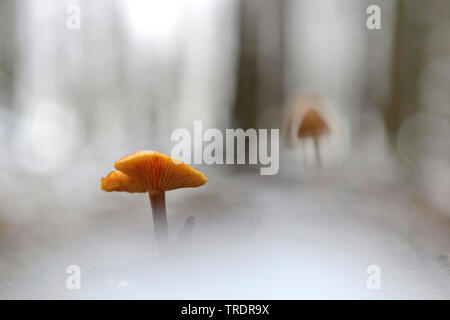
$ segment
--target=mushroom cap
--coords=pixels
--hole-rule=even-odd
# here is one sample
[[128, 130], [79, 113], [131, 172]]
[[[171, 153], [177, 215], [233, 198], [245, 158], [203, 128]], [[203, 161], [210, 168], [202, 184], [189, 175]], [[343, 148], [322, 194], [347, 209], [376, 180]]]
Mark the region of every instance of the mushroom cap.
[[123, 191], [133, 193], [138, 193], [147, 192], [147, 188], [138, 182], [134, 179], [120, 171], [112, 171], [105, 177], [101, 179], [100, 188], [105, 191], [109, 192], [114, 191]]
[[329, 128], [327, 124], [319, 113], [314, 108], [310, 108], [306, 110], [306, 111], [302, 119], [298, 132], [297, 137], [302, 138], [316, 136], [329, 132]]
[[114, 167], [118, 170], [133, 178], [147, 189], [151, 193], [155, 193], [172, 190], [180, 188], [193, 187], [197, 187], [205, 184], [208, 180], [206, 176], [201, 172], [193, 168], [189, 165], [179, 160], [167, 155], [154, 151], [138, 151], [122, 158], [115, 163]]

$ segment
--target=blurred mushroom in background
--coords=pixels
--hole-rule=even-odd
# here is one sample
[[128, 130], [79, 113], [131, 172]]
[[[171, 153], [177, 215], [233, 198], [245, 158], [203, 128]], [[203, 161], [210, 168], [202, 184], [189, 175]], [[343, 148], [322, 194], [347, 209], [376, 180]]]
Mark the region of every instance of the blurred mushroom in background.
[[319, 112], [311, 108], [306, 110], [302, 118], [300, 126], [298, 130], [297, 137], [303, 139], [308, 138], [312, 138], [314, 142], [315, 151], [317, 164], [320, 166], [321, 162], [319, 139], [320, 136], [329, 132], [328, 126], [319, 113]]
[[325, 101], [317, 93], [307, 92], [292, 100], [286, 107], [284, 113], [283, 134], [285, 142], [288, 148], [302, 150], [303, 154], [308, 154], [313, 149], [316, 164], [320, 167], [322, 165], [323, 155], [321, 145], [330, 144], [337, 144], [337, 141], [331, 141], [342, 134], [342, 124], [340, 124], [335, 115], [331, 112], [330, 103]]

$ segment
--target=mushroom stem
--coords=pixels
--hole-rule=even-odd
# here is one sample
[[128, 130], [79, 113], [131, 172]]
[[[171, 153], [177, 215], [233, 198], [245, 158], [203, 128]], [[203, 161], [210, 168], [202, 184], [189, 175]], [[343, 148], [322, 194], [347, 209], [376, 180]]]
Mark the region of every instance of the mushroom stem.
[[168, 225], [166, 211], [165, 196], [165, 192], [163, 191], [161, 192], [149, 192], [149, 197], [152, 209], [153, 220], [154, 224], [154, 228], [156, 241], [159, 247], [160, 253], [167, 248], [169, 244]]
[[314, 135], [313, 137], [315, 149], [316, 159], [318, 166], [321, 167], [321, 157], [320, 152], [319, 139], [317, 135]]

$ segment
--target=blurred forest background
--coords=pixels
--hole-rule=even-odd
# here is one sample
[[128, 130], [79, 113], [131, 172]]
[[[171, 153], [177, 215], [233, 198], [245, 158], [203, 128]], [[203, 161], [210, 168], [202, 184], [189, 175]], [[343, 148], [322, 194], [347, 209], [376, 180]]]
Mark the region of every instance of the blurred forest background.
[[[182, 127], [192, 130], [194, 120], [202, 120], [205, 128], [280, 128], [287, 138], [285, 119], [291, 106], [299, 104], [303, 95], [313, 92], [324, 102], [323, 114], [332, 129], [322, 142], [323, 170], [331, 180], [357, 180], [357, 186], [379, 184], [380, 189], [395, 185], [408, 194], [404, 210], [411, 211], [411, 196], [432, 227], [426, 230], [437, 237], [435, 244], [446, 258], [449, 251], [450, 209], [450, 2], [443, 0], [414, 1], [350, 0], [146, 0], [63, 0], [1, 0], [0, 8], [0, 282], [17, 281], [28, 262], [50, 250], [81, 221], [101, 217], [118, 206], [98, 190], [99, 178], [111, 171], [113, 162], [128, 153], [142, 149], [152, 149], [170, 153], [172, 130]], [[299, 170], [295, 178], [303, 184], [310, 170], [316, 172], [312, 144], [286, 142], [282, 147], [280, 177], [293, 177], [292, 170]], [[373, 3], [381, 7], [381, 30], [368, 30], [366, 8]], [[81, 29], [66, 28], [69, 5], [79, 6], [81, 15]], [[129, 208], [125, 195], [120, 209]], [[205, 168], [206, 173], [214, 175], [213, 168]], [[345, 184], [339, 184], [338, 189], [346, 189]]]

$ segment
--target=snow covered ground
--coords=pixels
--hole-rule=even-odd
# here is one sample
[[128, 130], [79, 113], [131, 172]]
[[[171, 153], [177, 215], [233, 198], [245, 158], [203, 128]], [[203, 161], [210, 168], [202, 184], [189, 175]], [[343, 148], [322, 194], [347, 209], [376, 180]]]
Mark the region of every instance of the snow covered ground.
[[[210, 299], [299, 299], [321, 298], [396, 299], [401, 298], [450, 299], [450, 222], [446, 213], [425, 205], [401, 168], [393, 166], [367, 168], [349, 165], [319, 170], [315, 167], [303, 168], [294, 161], [284, 158], [278, 176], [259, 176], [259, 170], [222, 166], [201, 167], [210, 179], [202, 188], [170, 191], [166, 196], [167, 208], [172, 245], [171, 251], [159, 256], [154, 242], [151, 211], [146, 194], [102, 193], [98, 186], [100, 177], [108, 172], [104, 168], [83, 166], [83, 174], [75, 169], [64, 179], [46, 182], [25, 177], [20, 189], [1, 196], [0, 235], [0, 299], [18, 298], [73, 299], [87, 298]], [[80, 290], [69, 290], [66, 286], [68, 265], [79, 265], [82, 273]], [[366, 283], [369, 276], [366, 271], [369, 265], [377, 265], [381, 271], [381, 290], [368, 290]], [[77, 185], [65, 185], [72, 179], [77, 179]]]

